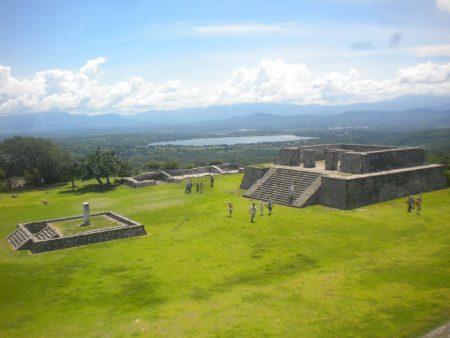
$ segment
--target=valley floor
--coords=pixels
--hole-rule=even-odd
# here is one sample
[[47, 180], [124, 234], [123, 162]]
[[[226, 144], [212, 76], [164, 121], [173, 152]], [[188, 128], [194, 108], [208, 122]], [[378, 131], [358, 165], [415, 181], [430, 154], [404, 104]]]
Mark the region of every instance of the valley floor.
[[[417, 337], [449, 321], [450, 315], [450, 189], [423, 194], [423, 211], [421, 216], [406, 212], [405, 198], [347, 211], [317, 206], [300, 209], [275, 206], [273, 216], [257, 216], [255, 224], [250, 223], [248, 209], [251, 201], [242, 197], [239, 187], [242, 174], [217, 177], [215, 188], [209, 188], [205, 179], [205, 192], [185, 195], [183, 184], [166, 184], [138, 189], [121, 186], [99, 191], [92, 182], [79, 183], [79, 189], [73, 194], [68, 186], [18, 193], [16, 199], [4, 192], [0, 196], [0, 337], [122, 337], [133, 336], [178, 337]], [[86, 201], [90, 202], [92, 212], [113, 211], [143, 224], [150, 235], [35, 255], [22, 251], [14, 252], [4, 238], [14, 230], [17, 223], [81, 214], [82, 203]], [[227, 217], [227, 203], [230, 199], [235, 207], [233, 217]]]

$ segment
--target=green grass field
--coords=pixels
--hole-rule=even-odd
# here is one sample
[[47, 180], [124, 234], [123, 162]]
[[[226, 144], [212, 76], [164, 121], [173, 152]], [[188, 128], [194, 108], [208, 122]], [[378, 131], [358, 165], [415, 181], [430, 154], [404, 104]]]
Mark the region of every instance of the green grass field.
[[51, 223], [49, 224], [57, 229], [61, 234], [66, 235], [72, 235], [77, 234], [88, 231], [120, 226], [121, 224], [106, 216], [102, 215], [98, 215], [90, 217], [90, 224], [86, 226], [83, 225], [84, 222], [82, 218], [80, 219], [68, 220]]
[[[134, 189], [123, 186], [103, 192], [87, 186], [74, 193], [66, 186], [44, 190], [19, 193], [17, 199], [0, 193], [0, 337], [119, 337], [138, 336], [161, 337], [416, 337], [450, 319], [450, 189], [424, 194], [423, 215], [407, 214], [404, 198], [349, 211], [343, 211], [317, 206], [300, 209], [276, 206], [272, 216], [258, 216], [254, 224], [249, 223], [248, 208], [251, 201], [241, 197], [239, 186], [242, 175], [217, 176], [216, 186], [202, 194], [184, 195], [184, 184], [170, 184]], [[114, 211], [143, 224], [150, 235], [35, 255], [22, 251], [14, 252], [4, 239], [19, 223], [81, 214], [84, 201], [90, 201], [91, 212]], [[233, 218], [227, 218], [227, 200], [232, 200], [235, 207]]]

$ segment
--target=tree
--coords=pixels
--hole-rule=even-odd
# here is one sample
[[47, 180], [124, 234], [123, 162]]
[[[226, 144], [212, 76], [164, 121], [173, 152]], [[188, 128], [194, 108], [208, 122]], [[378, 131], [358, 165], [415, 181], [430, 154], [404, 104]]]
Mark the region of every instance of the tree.
[[144, 164], [144, 169], [147, 170], [159, 170], [161, 167], [161, 163], [156, 161], [149, 161]]
[[75, 181], [79, 178], [81, 178], [81, 167], [80, 163], [76, 160], [72, 160], [65, 168], [65, 175], [69, 180], [71, 182], [71, 186], [72, 192], [74, 192], [76, 185], [75, 186]]
[[163, 170], [178, 169], [179, 167], [179, 165], [177, 161], [173, 160], [169, 160], [163, 163], [162, 167]]
[[5, 173], [5, 176], [10, 185], [12, 177], [17, 176], [25, 177], [30, 184], [35, 185], [39, 185], [43, 183], [53, 183], [62, 182], [66, 179], [64, 166], [71, 161], [70, 154], [48, 139], [29, 137], [24, 137], [17, 136], [4, 140], [0, 145], [0, 166]]
[[106, 178], [106, 184], [111, 184], [110, 177], [114, 175], [127, 176], [131, 171], [130, 165], [119, 158], [115, 156], [114, 152], [110, 150], [102, 150], [99, 148], [92, 153], [87, 155], [83, 161], [81, 165], [81, 176], [83, 180], [90, 179], [96, 179], [99, 185], [103, 185], [102, 178]]

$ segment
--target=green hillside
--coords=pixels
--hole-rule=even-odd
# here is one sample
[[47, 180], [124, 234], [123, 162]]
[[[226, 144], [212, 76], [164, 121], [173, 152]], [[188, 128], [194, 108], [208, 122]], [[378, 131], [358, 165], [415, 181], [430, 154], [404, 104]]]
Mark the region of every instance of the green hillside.
[[[0, 337], [119, 337], [138, 336], [161, 337], [416, 337], [450, 319], [450, 189], [424, 194], [423, 215], [407, 214], [404, 198], [350, 211], [343, 211], [317, 206], [300, 209], [276, 206], [272, 216], [257, 216], [255, 224], [249, 222], [248, 209], [251, 201], [240, 196], [240, 175], [218, 176], [215, 188], [206, 187], [204, 194], [185, 195], [183, 184], [167, 184], [138, 189], [122, 186], [103, 191], [97, 190], [93, 182], [79, 183], [80, 189], [72, 194], [69, 186], [19, 193], [17, 199], [6, 193], [0, 195]], [[15, 229], [17, 223], [81, 214], [82, 204], [90, 201], [91, 212], [114, 211], [143, 224], [150, 235], [35, 255], [22, 251], [14, 252], [4, 238]], [[233, 218], [227, 217], [227, 203], [231, 199], [235, 207]]]

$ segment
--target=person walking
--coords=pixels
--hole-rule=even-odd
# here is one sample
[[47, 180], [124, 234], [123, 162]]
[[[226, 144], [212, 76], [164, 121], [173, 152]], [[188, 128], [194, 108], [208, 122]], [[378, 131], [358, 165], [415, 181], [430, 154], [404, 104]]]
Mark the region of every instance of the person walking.
[[256, 214], [256, 207], [254, 202], [250, 207], [249, 211], [250, 215], [251, 223], [254, 223], [254, 219]]
[[189, 190], [189, 179], [186, 179], [185, 184], [185, 194], [187, 194]]
[[422, 206], [422, 197], [420, 193], [415, 202], [416, 210], [416, 214], [418, 215], [422, 214], [419, 212], [421, 212]]
[[214, 186], [214, 182], [215, 180], [213, 175], [210, 175], [210, 187], [213, 187]]
[[228, 217], [232, 217], [233, 207], [233, 205], [231, 201], [229, 201], [228, 204]]
[[273, 204], [272, 200], [269, 198], [267, 203], [268, 211], [268, 215], [271, 215], [272, 214]]
[[264, 210], [264, 201], [265, 200], [261, 199], [260, 204], [260, 216], [263, 216]]
[[408, 210], [407, 210], [410, 214], [414, 208], [414, 202], [415, 204], [414, 196], [412, 195], [410, 195], [407, 201], [408, 206]]

